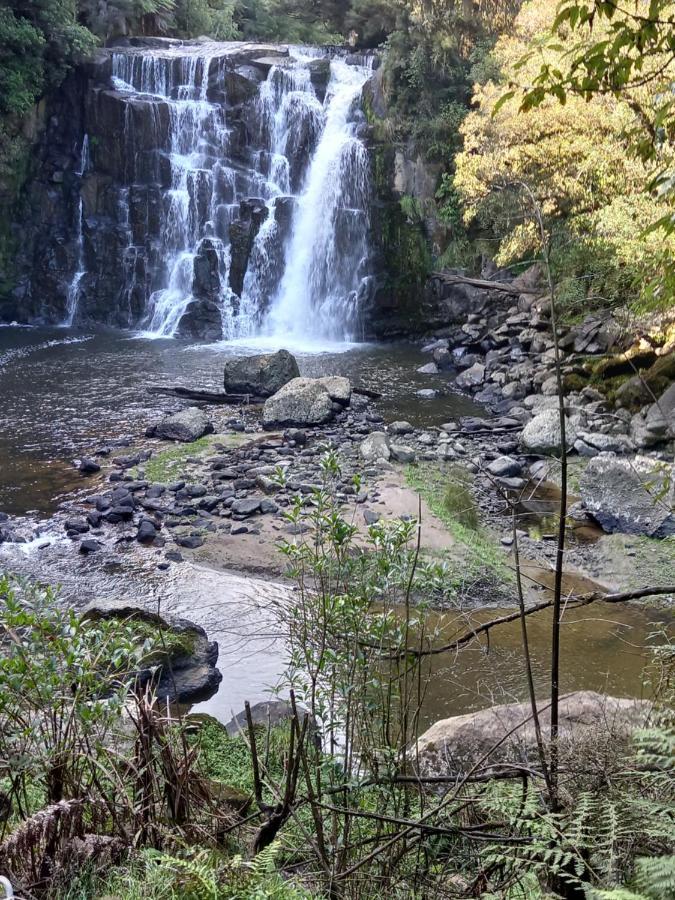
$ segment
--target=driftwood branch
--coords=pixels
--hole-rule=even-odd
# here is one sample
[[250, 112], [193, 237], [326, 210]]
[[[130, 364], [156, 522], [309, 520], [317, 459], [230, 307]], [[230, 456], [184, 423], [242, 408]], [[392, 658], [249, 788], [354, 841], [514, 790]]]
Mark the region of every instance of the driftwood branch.
[[154, 386], [147, 388], [148, 393], [169, 395], [198, 402], [218, 404], [241, 405], [260, 403], [264, 402], [264, 398], [249, 394], [230, 394], [223, 392], [213, 392], [189, 389], [181, 386]]
[[543, 295], [541, 288], [521, 288], [508, 283], [492, 281], [464, 276], [455, 273], [445, 272], [433, 272], [432, 277], [441, 281], [447, 284], [464, 284], [481, 289], [497, 291], [509, 294], [515, 296], [522, 294], [539, 295]]
[[[213, 392], [186, 388], [182, 386], [152, 386], [147, 388], [148, 393], [167, 395], [196, 402], [231, 405], [244, 405], [264, 403], [266, 398], [253, 394], [244, 394], [220, 392]], [[361, 387], [353, 387], [351, 393], [363, 396], [373, 400], [381, 399], [382, 393]]]

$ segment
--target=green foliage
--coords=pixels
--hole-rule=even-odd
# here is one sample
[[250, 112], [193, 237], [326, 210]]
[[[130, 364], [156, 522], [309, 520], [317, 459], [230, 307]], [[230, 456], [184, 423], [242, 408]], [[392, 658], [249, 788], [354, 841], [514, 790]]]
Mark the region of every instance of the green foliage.
[[74, 611], [61, 607], [51, 590], [34, 587], [22, 582], [1, 578], [0, 585], [0, 700], [0, 777], [18, 806], [27, 816], [36, 810], [35, 801], [57, 802], [65, 796], [76, 796], [85, 791], [93, 773], [83, 749], [88, 743], [96, 747], [116, 725], [129, 687], [139, 669], [156, 650], [158, 636], [132, 622], [107, 621], [93, 622], [81, 620]]
[[235, 16], [238, 6], [236, 0], [175, 0], [175, 6], [173, 18], [174, 28], [177, 35], [184, 37], [191, 37], [204, 35], [219, 40], [233, 40], [240, 36], [239, 28], [235, 20]]
[[[652, 191], [653, 165], [648, 152], [636, 151], [635, 137], [649, 127], [649, 111], [661, 106], [668, 74], [649, 77], [649, 68], [672, 67], [660, 45], [650, 47], [650, 61], [645, 61], [644, 79], [632, 89], [605, 90], [585, 79], [583, 59], [590, 59], [606, 45], [623, 14], [609, 26], [600, 15], [592, 32], [587, 27], [575, 35], [566, 19], [555, 24], [554, 6], [541, 0], [529, 0], [518, 15], [513, 31], [500, 37], [491, 55], [495, 64], [494, 79], [476, 84], [474, 96], [475, 109], [463, 123], [464, 149], [458, 156], [455, 183], [462, 199], [466, 223], [498, 244], [496, 259], [499, 265], [511, 265], [539, 253], [539, 237], [532, 218], [532, 202], [537, 202], [550, 237], [553, 274], [559, 284], [559, 302], [571, 312], [616, 304], [663, 305], [667, 292], [661, 276], [673, 254], [673, 239], [656, 233], [650, 226], [668, 212], [667, 192]], [[666, 166], [673, 153], [667, 126], [659, 147], [659, 165]], [[543, 85], [552, 78], [550, 91]]]
[[0, 113], [7, 115], [22, 115], [27, 113], [33, 105], [42, 88], [44, 73], [44, 65], [41, 56], [46, 41], [44, 35], [26, 20], [18, 17], [10, 9], [0, 8], [0, 44], [4, 50], [0, 64]]

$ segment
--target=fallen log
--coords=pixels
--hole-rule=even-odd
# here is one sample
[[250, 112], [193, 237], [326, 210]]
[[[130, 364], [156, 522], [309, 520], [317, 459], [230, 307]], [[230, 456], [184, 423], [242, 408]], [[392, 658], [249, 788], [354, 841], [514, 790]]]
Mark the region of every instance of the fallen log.
[[[150, 394], [162, 394], [205, 403], [238, 405], [257, 404], [263, 403], [266, 398], [251, 394], [239, 394], [220, 392], [213, 392], [190, 389], [180, 386], [152, 386], [147, 389]], [[352, 389], [352, 393], [363, 396], [373, 400], [378, 400], [382, 397], [381, 393], [363, 387], [356, 387]]]
[[492, 281], [464, 276], [455, 273], [443, 272], [433, 272], [431, 276], [449, 284], [466, 284], [481, 289], [498, 291], [516, 296], [522, 294], [543, 295], [541, 288], [521, 288], [508, 283]]
[[264, 402], [264, 398], [249, 394], [230, 394], [223, 392], [213, 392], [189, 389], [181, 386], [152, 386], [147, 389], [150, 394], [163, 394], [204, 403], [239, 405], [258, 404]]
[[378, 400], [382, 398], [382, 394], [378, 392], [368, 389], [361, 387], [352, 387], [352, 393], [358, 395], [374, 400]]

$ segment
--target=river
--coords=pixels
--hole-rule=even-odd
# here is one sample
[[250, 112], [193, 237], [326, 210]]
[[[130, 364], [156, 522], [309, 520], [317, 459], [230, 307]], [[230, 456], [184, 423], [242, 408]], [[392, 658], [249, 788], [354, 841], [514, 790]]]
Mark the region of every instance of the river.
[[[161, 409], [176, 408], [177, 401], [149, 394], [146, 388], [170, 383], [218, 390], [223, 358], [248, 346], [241, 343], [198, 345], [172, 340], [151, 340], [120, 331], [75, 331], [52, 328], [1, 328], [0, 337], [0, 510], [15, 515], [29, 514], [44, 534], [29, 545], [0, 545], [0, 567], [61, 586], [63, 599], [79, 607], [94, 599], [121, 597], [190, 618], [206, 627], [211, 638], [219, 641], [223, 683], [218, 695], [199, 707], [225, 720], [247, 700], [260, 701], [277, 684], [283, 668], [284, 649], [275, 614], [276, 604], [284, 603], [290, 586], [187, 562], [161, 573], [152, 551], [129, 544], [114, 555], [98, 554], [88, 558], [74, 553], [69, 540], [51, 526], [49, 517], [62, 499], [83, 485], [71, 459], [123, 436], [136, 442]], [[425, 358], [415, 346], [295, 345], [302, 374], [343, 374], [383, 395], [375, 406], [387, 421], [404, 418], [416, 424], [438, 424], [482, 410], [452, 390], [442, 374], [431, 378], [415, 371]], [[650, 655], [644, 649], [665, 619], [659, 612], [633, 608], [603, 609], [599, 606], [565, 617], [563, 690], [590, 688], [637, 697], [649, 692], [644, 669]], [[489, 655], [477, 648], [436, 658], [421, 723], [523, 696], [518, 630], [510, 625], [494, 635]], [[543, 617], [530, 625], [537, 684], [545, 690], [549, 623]], [[439, 623], [447, 637], [494, 610], [459, 619], [447, 614]], [[434, 400], [420, 401], [415, 390], [433, 385], [445, 392]], [[251, 353], [262, 343], [249, 342]]]

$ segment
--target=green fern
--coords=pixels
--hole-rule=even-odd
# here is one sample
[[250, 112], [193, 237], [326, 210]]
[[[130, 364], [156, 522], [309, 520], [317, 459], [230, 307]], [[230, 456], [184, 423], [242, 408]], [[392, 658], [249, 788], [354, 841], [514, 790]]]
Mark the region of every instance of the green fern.
[[[151, 851], [145, 852], [154, 865], [164, 872], [175, 888], [179, 888], [179, 895], [187, 900], [218, 900], [219, 894], [213, 858], [207, 850], [202, 850], [187, 858]], [[172, 894], [177, 894], [173, 889]]]
[[656, 857], [644, 857], [636, 859], [636, 874], [635, 881], [638, 888], [651, 900], [675, 900], [675, 855]]

